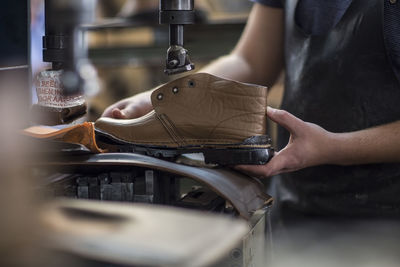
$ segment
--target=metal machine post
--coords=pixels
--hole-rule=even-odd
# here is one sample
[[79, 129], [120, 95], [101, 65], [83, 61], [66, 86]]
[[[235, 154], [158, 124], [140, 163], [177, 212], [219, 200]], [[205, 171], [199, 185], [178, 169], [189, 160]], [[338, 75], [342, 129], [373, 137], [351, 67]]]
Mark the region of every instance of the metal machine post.
[[84, 43], [81, 26], [93, 22], [95, 15], [96, 0], [45, 0], [45, 35], [43, 38], [43, 60], [46, 62], [51, 62], [54, 70], [58, 70], [63, 69], [64, 71], [61, 81], [64, 95], [70, 95], [78, 94], [91, 90], [90, 86], [96, 78], [95, 72], [87, 59], [87, 48]]
[[190, 60], [188, 51], [183, 47], [184, 39], [184, 25], [193, 24], [195, 20], [194, 7], [194, 0], [160, 0], [160, 24], [168, 24], [170, 28], [169, 39], [170, 46], [167, 52], [166, 66], [165, 71], [166, 74], [171, 75], [193, 70], [195, 68], [194, 64]]

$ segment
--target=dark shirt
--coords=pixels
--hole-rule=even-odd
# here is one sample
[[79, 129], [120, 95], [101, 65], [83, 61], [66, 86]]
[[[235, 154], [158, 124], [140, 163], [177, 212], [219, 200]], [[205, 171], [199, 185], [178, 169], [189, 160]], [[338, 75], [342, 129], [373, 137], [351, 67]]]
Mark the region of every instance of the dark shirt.
[[[296, 23], [306, 34], [313, 35], [321, 35], [334, 28], [341, 19], [353, 0], [299, 0], [299, 1], [295, 17]], [[384, 1], [384, 34], [388, 55], [392, 64], [393, 70], [400, 82], [400, 0], [376, 0], [379, 1]], [[251, 1], [277, 8], [283, 8], [283, 0], [251, 0]]]

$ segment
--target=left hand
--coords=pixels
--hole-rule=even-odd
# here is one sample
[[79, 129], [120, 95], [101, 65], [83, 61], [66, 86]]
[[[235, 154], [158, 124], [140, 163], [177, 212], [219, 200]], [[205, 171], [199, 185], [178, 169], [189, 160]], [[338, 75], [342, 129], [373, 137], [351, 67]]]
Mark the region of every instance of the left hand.
[[335, 153], [334, 134], [325, 130], [319, 126], [315, 124], [305, 122], [283, 110], [279, 110], [268, 107], [267, 114], [270, 119], [287, 129], [291, 133], [289, 142], [285, 148], [276, 153], [269, 163], [262, 165], [245, 165], [237, 166], [234, 168], [257, 177], [263, 178], [268, 177], [282, 173], [296, 171], [307, 167], [330, 163], [332, 157]]

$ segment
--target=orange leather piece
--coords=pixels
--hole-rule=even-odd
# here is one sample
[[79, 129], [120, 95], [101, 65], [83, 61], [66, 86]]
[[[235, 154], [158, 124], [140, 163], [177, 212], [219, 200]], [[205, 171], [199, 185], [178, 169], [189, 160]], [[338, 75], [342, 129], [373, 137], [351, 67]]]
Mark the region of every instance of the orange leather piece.
[[62, 129], [58, 129], [53, 127], [41, 126], [35, 126], [25, 129], [22, 133], [27, 136], [40, 139], [44, 139], [60, 141], [70, 143], [74, 143], [83, 145], [89, 149], [94, 153], [101, 153], [106, 152], [97, 146], [95, 138], [94, 124], [90, 122], [86, 122], [81, 124]]

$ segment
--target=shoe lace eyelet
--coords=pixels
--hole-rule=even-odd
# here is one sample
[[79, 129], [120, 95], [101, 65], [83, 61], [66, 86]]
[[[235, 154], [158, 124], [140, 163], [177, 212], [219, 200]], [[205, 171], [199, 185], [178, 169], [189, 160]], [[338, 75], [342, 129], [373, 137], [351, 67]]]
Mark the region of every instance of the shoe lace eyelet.
[[195, 81], [191, 80], [188, 81], [188, 86], [192, 88], [196, 86], [196, 85]]
[[160, 92], [157, 96], [157, 98], [159, 101], [163, 100], [163, 94], [161, 93]]
[[172, 90], [173, 93], [176, 94], [179, 92], [179, 88], [178, 87], [174, 87]]

